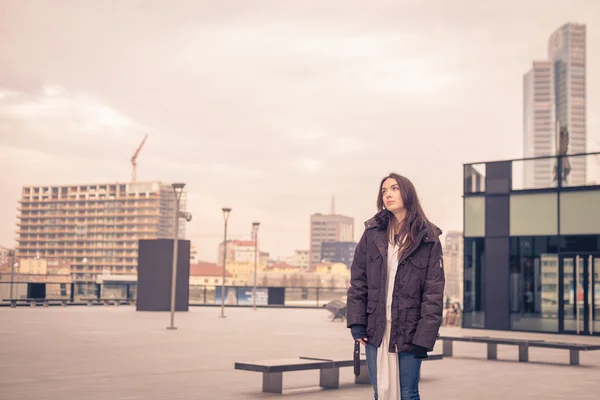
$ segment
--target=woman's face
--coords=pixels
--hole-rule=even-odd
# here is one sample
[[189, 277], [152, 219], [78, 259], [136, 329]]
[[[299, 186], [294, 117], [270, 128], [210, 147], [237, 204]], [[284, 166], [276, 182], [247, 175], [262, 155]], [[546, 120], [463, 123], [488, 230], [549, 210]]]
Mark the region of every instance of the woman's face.
[[385, 208], [392, 213], [396, 213], [404, 210], [404, 206], [399, 186], [397, 181], [393, 178], [389, 178], [384, 181], [382, 188], [382, 196]]

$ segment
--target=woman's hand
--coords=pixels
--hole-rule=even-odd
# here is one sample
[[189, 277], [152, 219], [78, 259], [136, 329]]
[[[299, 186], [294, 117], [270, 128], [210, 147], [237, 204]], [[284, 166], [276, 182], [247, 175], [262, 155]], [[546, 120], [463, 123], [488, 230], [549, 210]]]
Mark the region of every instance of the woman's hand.
[[366, 345], [368, 339], [366, 336], [366, 327], [363, 325], [361, 325], [356, 324], [351, 326], [351, 333], [354, 339], [364, 345]]

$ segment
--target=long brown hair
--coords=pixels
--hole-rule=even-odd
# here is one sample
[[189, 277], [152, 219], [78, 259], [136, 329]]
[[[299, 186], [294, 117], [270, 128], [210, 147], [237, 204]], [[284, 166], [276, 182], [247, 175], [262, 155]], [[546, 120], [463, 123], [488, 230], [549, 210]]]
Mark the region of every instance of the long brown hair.
[[[428, 220], [422, 208], [415, 188], [412, 182], [407, 178], [396, 173], [391, 173], [381, 180], [377, 201], [377, 208], [379, 212], [385, 209], [382, 187], [385, 181], [390, 178], [394, 179], [398, 184], [402, 200], [406, 211], [406, 215], [398, 235], [396, 236], [394, 231], [395, 225], [388, 222], [387, 230], [389, 241], [395, 245], [400, 245], [402, 251], [409, 248], [415, 243], [416, 237], [421, 230], [425, 228], [430, 229], [432, 235], [437, 233], [438, 228]], [[388, 211], [389, 215], [389, 221], [395, 221], [393, 214]], [[403, 242], [405, 237], [407, 239]]]

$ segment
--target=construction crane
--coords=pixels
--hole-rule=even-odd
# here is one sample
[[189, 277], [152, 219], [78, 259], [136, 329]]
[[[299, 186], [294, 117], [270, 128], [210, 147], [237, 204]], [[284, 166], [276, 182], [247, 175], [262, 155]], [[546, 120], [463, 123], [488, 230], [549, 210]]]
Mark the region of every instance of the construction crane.
[[140, 152], [148, 137], [147, 133], [144, 138], [135, 152], [132, 156], [131, 158], [132, 170], [132, 182], [136, 182], [136, 174], [137, 158]]

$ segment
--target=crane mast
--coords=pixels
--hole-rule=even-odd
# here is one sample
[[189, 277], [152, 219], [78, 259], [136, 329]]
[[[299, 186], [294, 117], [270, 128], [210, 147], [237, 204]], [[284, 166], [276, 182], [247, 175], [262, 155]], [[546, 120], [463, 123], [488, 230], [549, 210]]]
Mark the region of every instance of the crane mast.
[[147, 133], [144, 138], [134, 153], [131, 158], [132, 170], [132, 182], [136, 181], [137, 158], [140, 152], [148, 137]]

